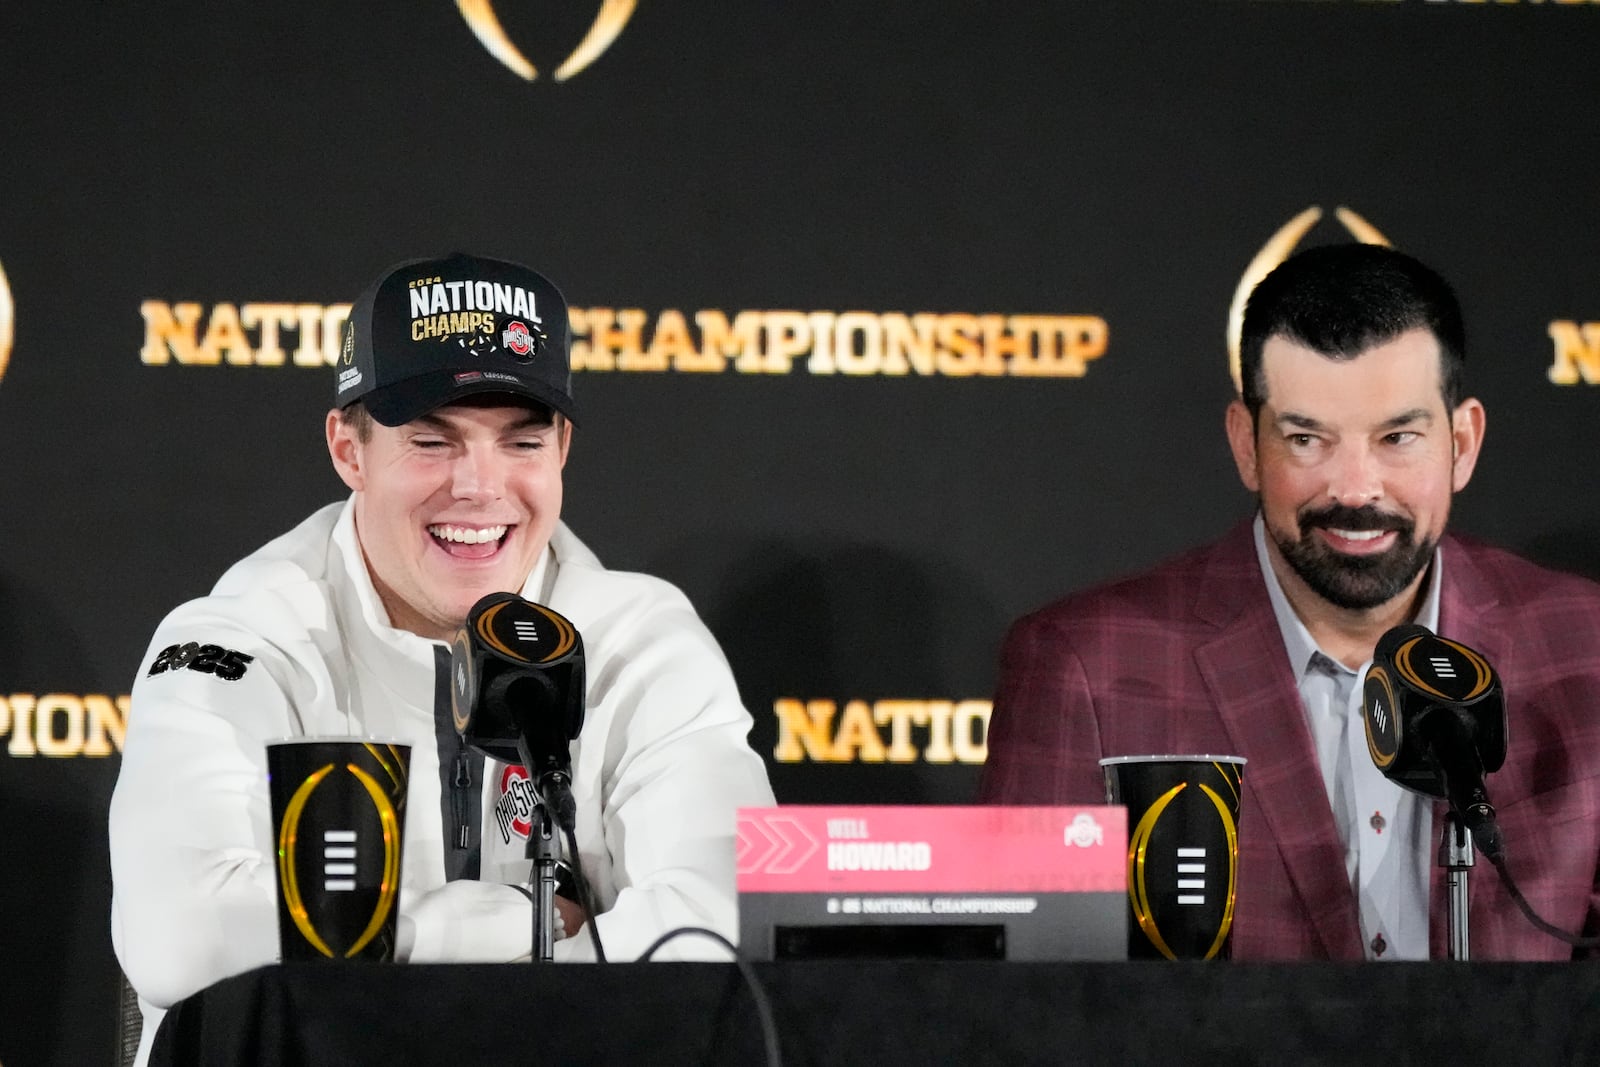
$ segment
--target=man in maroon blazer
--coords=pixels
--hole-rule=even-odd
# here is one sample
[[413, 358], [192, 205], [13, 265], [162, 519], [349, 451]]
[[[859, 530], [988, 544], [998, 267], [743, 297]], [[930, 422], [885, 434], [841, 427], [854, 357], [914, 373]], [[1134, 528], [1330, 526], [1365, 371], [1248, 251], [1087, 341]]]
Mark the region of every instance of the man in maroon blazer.
[[[1314, 248], [1291, 258], [1256, 288], [1246, 310], [1241, 347], [1242, 395], [1227, 408], [1226, 431], [1240, 476], [1259, 501], [1259, 514], [1220, 539], [1138, 576], [1067, 597], [1015, 623], [1004, 644], [980, 797], [985, 803], [1094, 804], [1105, 800], [1099, 758], [1126, 755], [1207, 753], [1246, 756], [1232, 953], [1235, 959], [1373, 959], [1446, 957], [1448, 908], [1443, 875], [1435, 860], [1444, 807], [1383, 780], [1366, 754], [1358, 674], [1385, 630], [1414, 620], [1481, 652], [1501, 675], [1509, 717], [1507, 761], [1487, 782], [1504, 836], [1509, 870], [1537, 913], [1572, 935], [1600, 933], [1600, 652], [1600, 584], [1551, 571], [1445, 530], [1451, 498], [1471, 477], [1486, 426], [1483, 405], [1462, 395], [1463, 328], [1455, 298], [1441, 278], [1410, 257], [1376, 246]], [[1523, 918], [1487, 861], [1471, 874], [1470, 933], [1472, 959], [1564, 959], [1574, 950]]]

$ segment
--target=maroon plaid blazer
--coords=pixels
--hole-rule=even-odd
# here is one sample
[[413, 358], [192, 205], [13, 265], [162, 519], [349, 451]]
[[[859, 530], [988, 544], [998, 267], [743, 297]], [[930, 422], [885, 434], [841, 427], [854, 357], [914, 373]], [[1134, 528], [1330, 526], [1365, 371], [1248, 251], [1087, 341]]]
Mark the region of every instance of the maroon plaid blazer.
[[[1102, 756], [1194, 752], [1246, 756], [1240, 824], [1240, 866], [1232, 951], [1234, 959], [1362, 959], [1358, 912], [1305, 716], [1259, 567], [1248, 521], [1218, 541], [1165, 563], [1149, 573], [1069, 596], [1017, 621], [1005, 639], [979, 801], [1014, 804], [1103, 804]], [[1509, 869], [1540, 916], [1572, 933], [1600, 933], [1600, 584], [1543, 569], [1501, 550], [1449, 535], [1444, 541], [1440, 632], [1482, 652], [1499, 673], [1506, 692], [1509, 725], [1507, 762], [1486, 783], [1504, 832]], [[1469, 878], [1472, 959], [1570, 959], [1572, 948], [1532, 927], [1516, 908], [1492, 867], [1480, 856]], [[1435, 865], [1430, 903], [1431, 955], [1446, 958], [1448, 905], [1443, 871]], [[1431, 851], [1437, 844], [1443, 807], [1436, 806]]]

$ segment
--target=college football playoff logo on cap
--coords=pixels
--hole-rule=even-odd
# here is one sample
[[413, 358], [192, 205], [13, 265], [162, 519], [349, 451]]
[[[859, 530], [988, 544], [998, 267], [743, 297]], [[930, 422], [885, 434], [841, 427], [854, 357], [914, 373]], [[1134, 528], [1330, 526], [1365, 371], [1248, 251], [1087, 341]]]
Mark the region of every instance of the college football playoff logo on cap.
[[[1305, 235], [1323, 216], [1323, 208], [1313, 205], [1298, 214], [1276, 232], [1262, 247], [1247, 267], [1236, 288], [1228, 316], [1227, 335], [1230, 374], [1236, 389], [1242, 394], [1240, 350], [1244, 310], [1251, 292], [1273, 270], [1287, 259]], [[1391, 242], [1371, 224], [1346, 206], [1336, 206], [1334, 215], [1350, 236], [1361, 243], [1390, 246]]]
[[0, 264], [0, 380], [4, 377], [8, 365], [13, 339], [13, 302], [7, 278], [2, 264]]
[[360, 386], [364, 377], [362, 370], [358, 367], [353, 366], [355, 351], [355, 326], [348, 319], [344, 327], [336, 389], [336, 400], [350, 390]]
[[[636, 6], [636, 0], [602, 0], [594, 21], [575, 49], [556, 69], [553, 76], [556, 81], [564, 81], [583, 71], [604, 53], [625, 28]], [[491, 55], [524, 80], [531, 81], [538, 77], [538, 71], [507, 34], [493, 6], [493, 0], [457, 0], [456, 5], [474, 34]]]

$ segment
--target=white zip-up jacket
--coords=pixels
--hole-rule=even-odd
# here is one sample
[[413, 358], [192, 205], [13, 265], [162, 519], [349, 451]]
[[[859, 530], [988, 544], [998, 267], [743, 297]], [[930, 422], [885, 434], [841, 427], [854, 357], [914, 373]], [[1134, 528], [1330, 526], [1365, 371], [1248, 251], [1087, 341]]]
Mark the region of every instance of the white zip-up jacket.
[[[513, 961], [531, 953], [531, 903], [509, 883], [527, 883], [526, 822], [518, 818], [516, 773], [488, 761], [459, 796], [452, 795], [460, 751], [449, 724], [447, 646], [391, 627], [367, 573], [348, 502], [328, 506], [229, 569], [209, 596], [181, 605], [160, 624], [133, 688], [121, 768], [110, 807], [113, 946], [145, 1012], [141, 1064], [164, 1008], [216, 981], [278, 959], [276, 881], [264, 744], [296, 736], [360, 735], [402, 740], [412, 745], [400, 902], [400, 952], [414, 962]], [[610, 960], [633, 960], [659, 935], [676, 926], [703, 926], [736, 940], [735, 809], [773, 803], [763, 763], [746, 742], [751, 725], [725, 658], [681, 591], [653, 577], [607, 570], [563, 525], [520, 593], [573, 621], [586, 649], [587, 712], [581, 736], [571, 747], [579, 852], [601, 913], [594, 919]], [[152, 673], [164, 649], [193, 642], [223, 651]], [[660, 958], [718, 957], [707, 938], [684, 938], [663, 949]], [[556, 942], [558, 960], [593, 958], [587, 934]], [[462, 810], [470, 820], [476, 876], [454, 843]]]

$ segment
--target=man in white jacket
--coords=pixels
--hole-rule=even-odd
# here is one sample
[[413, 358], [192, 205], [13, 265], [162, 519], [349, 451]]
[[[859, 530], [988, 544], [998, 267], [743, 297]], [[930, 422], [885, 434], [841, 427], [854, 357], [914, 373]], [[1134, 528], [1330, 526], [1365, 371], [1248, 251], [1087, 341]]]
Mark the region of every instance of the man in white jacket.
[[[566, 303], [551, 282], [521, 265], [458, 255], [392, 267], [355, 303], [346, 329], [326, 435], [333, 466], [352, 492], [230, 568], [210, 595], [177, 608], [159, 627], [134, 686], [122, 764], [110, 811], [113, 945], [145, 1012], [141, 1064], [164, 1008], [220, 979], [277, 960], [276, 873], [263, 746], [289, 736], [359, 735], [398, 739], [412, 745], [398, 933], [400, 957], [418, 962], [517, 960], [530, 954], [526, 806], [523, 768], [486, 761], [460, 744], [450, 717], [447, 642], [478, 598], [510, 590], [567, 616], [584, 639], [588, 713], [572, 754], [579, 854], [600, 911], [592, 919], [563, 897], [557, 959], [593, 958], [581, 924], [594, 921], [610, 958], [628, 961], [674, 926], [701, 926], [735, 939], [734, 809], [773, 803], [764, 767], [745, 739], [752, 724], [721, 651], [682, 593], [649, 576], [608, 571], [559, 520], [563, 474], [574, 425]], [[706, 951], [711, 942], [690, 938], [674, 955]]]

